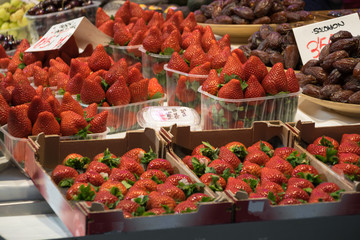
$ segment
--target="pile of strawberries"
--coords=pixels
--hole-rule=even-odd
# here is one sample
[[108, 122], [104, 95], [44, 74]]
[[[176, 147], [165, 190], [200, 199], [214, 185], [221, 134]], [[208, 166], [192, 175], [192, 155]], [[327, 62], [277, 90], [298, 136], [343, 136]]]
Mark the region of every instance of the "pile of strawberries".
[[354, 181], [360, 181], [360, 134], [343, 134], [340, 143], [333, 138], [327, 136], [323, 136], [315, 139], [313, 143], [308, 145], [307, 151], [312, 154], [318, 159], [323, 162], [327, 164], [332, 165], [332, 170], [341, 175], [346, 176], [349, 180]]
[[208, 143], [204, 142], [195, 148], [191, 155], [185, 157], [181, 160], [200, 177], [201, 181], [215, 191], [229, 191], [234, 194], [239, 191], [243, 191], [249, 194], [249, 198], [268, 198], [272, 204], [282, 205], [334, 201], [339, 199], [339, 193], [342, 191], [337, 184], [329, 182], [322, 182], [318, 172], [311, 164], [310, 166], [305, 154], [300, 154], [294, 149], [290, 147], [281, 147], [274, 149], [272, 145], [265, 141], [259, 141], [247, 148], [240, 142], [231, 142], [219, 148], [215, 148]]
[[156, 154], [151, 150], [146, 153], [142, 148], [133, 148], [120, 157], [115, 156], [107, 148], [104, 152], [97, 155], [91, 160], [88, 158], [76, 153], [69, 154], [63, 161], [62, 165], [58, 165], [52, 172], [51, 177], [54, 182], [60, 187], [69, 187], [66, 196], [68, 200], [96, 202], [103, 203], [106, 209], [121, 209], [126, 218], [137, 216], [157, 215], [171, 213], [179, 213], [196, 211], [198, 202], [211, 201], [210, 197], [203, 193], [201, 193], [203, 184], [194, 182], [191, 178], [186, 175], [180, 174], [174, 174], [174, 169], [169, 161], [165, 159], [157, 158]]

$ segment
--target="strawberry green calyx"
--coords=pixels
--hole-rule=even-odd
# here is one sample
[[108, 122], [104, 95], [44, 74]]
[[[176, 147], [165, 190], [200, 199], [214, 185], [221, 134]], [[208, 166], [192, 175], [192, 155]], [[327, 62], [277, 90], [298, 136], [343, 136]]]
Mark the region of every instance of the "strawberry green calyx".
[[110, 85], [104, 80], [106, 79], [104, 79], [101, 77], [100, 76], [101, 80], [101, 85], [105, 92], [110, 88]]
[[210, 202], [214, 201], [214, 199], [210, 197], [204, 197], [206, 196], [202, 197], [200, 201], [198, 202]]
[[238, 166], [235, 170], [236, 175], [238, 175], [241, 171], [243, 168], [243, 164], [241, 163], [240, 162]]
[[173, 48], [167, 47], [169, 48], [165, 48], [163, 52], [160, 53], [160, 55], [172, 55], [173, 54], [175, 50]]
[[65, 166], [71, 167], [75, 169], [80, 170], [85, 169], [88, 164], [90, 163], [90, 159], [87, 157], [82, 157], [80, 158], [76, 157], [74, 158], [70, 158], [65, 162]]
[[297, 176], [304, 179], [308, 180], [314, 184], [316, 186], [323, 182], [323, 181], [320, 177], [320, 175], [316, 175], [308, 173], [300, 172], [296, 174], [298, 175]]
[[209, 188], [215, 191], [223, 191], [223, 188], [219, 185], [218, 180], [219, 180], [219, 176], [213, 175], [211, 175], [211, 184], [210, 182]]
[[243, 179], [243, 181], [247, 183], [251, 187], [254, 192], [255, 192], [255, 190], [260, 181], [261, 180], [249, 179]]
[[189, 184], [188, 185], [183, 183], [184, 182], [179, 182], [178, 186], [177, 187], [184, 191], [186, 198], [193, 194], [194, 193], [202, 192], [205, 185], [203, 183], [199, 183]]
[[173, 214], [174, 212], [174, 211], [170, 209], [167, 205], [161, 205], [165, 211], [164, 215], [165, 214]]
[[88, 112], [84, 111], [84, 118], [89, 124], [90, 121], [94, 119], [94, 117], [88, 118], [87, 117], [87, 113]]
[[196, 81], [191, 81], [187, 80], [185, 83], [186, 89], [190, 89], [194, 91], [195, 92], [197, 92], [199, 87], [200, 87], [200, 82]]
[[144, 212], [146, 211], [144, 206], [139, 206], [134, 213], [133, 211], [132, 214], [134, 216], [144, 216], [155, 215], [155, 213], [149, 212]]
[[201, 143], [205, 145], [205, 148], [201, 148], [200, 150], [201, 154], [211, 159], [212, 160], [213, 160], [217, 159], [219, 154], [219, 150], [218, 148], [214, 148], [210, 143], [202, 141], [204, 142]]
[[201, 176], [205, 173], [206, 165], [201, 163], [200, 162], [196, 157], [192, 157], [191, 160], [192, 165], [193, 165], [195, 174], [200, 177]]
[[225, 78], [225, 83], [229, 82], [230, 80], [235, 79], [242, 81], [242, 79], [238, 76], [234, 74], [230, 75], [225, 74], [224, 80]]
[[303, 190], [309, 194], [311, 194], [313, 189], [311, 188], [304, 188]]
[[154, 94], [151, 98], [149, 96], [148, 98], [149, 100], [161, 98], [165, 95], [164, 94], [160, 92], [158, 92]]
[[328, 164], [333, 165], [337, 164], [339, 160], [337, 156], [337, 150], [333, 148], [327, 148], [326, 151], [326, 157], [319, 155], [315, 155], [316, 158], [323, 162]]
[[320, 144], [323, 146], [327, 147], [334, 148], [334, 146], [331, 141], [325, 138], [325, 136], [322, 136], [321, 141], [320, 139]]
[[64, 179], [59, 182], [58, 186], [61, 187], [65, 188], [66, 187], [71, 187], [74, 183], [74, 179], [72, 178], [67, 178], [69, 179]]
[[104, 156], [98, 160], [98, 161], [103, 163], [107, 165], [110, 169], [117, 167], [120, 163], [120, 158], [112, 158], [112, 155], [108, 148], [104, 151]]
[[119, 198], [119, 199], [123, 199], [123, 197], [124, 197], [122, 193], [119, 189], [120, 188], [114, 187], [113, 186], [110, 190], [110, 193], [115, 196]]
[[59, 96], [60, 95], [64, 95], [65, 91], [63, 88], [60, 88], [58, 91]]
[[269, 191], [267, 198], [269, 199], [272, 205], [276, 205], [277, 204], [276, 199], [276, 195], [271, 191]]
[[147, 196], [139, 197], [134, 199], [134, 202], [138, 203], [140, 206], [146, 206], [147, 203], [149, 199], [149, 196], [145, 195]]
[[230, 149], [240, 160], [244, 160], [246, 156], [248, 153], [248, 151], [243, 147], [245, 146], [236, 146], [238, 145], [235, 146]]
[[124, 180], [120, 182], [127, 188], [125, 189], [129, 189], [134, 185], [132, 184], [136, 183], [130, 180], [126, 180], [128, 181]]
[[89, 123], [84, 129], [78, 130], [80, 131], [76, 134], [74, 135], [80, 138], [78, 139], [85, 139], [87, 136], [87, 134], [91, 134], [92, 132], [89, 131], [89, 129], [91, 125]]
[[151, 178], [151, 180], [155, 181], [157, 184], [161, 184], [164, 182], [157, 177], [158, 176], [153, 175]]
[[157, 158], [157, 154], [154, 152], [153, 151], [151, 147], [150, 148], [149, 152], [145, 153], [143, 157], [141, 159], [141, 163], [146, 164], [147, 164], [151, 161]]
[[186, 209], [187, 210], [183, 210], [179, 213], [185, 213], [196, 212], [197, 210], [198, 209], [194, 209], [194, 210], [189, 208], [188, 206]]
[[230, 168], [226, 168], [220, 176], [226, 180], [224, 181], [227, 181], [229, 177], [235, 177], [234, 174], [233, 175], [230, 171]]
[[334, 198], [335, 200], [339, 200], [341, 197], [341, 193], [346, 191], [343, 189], [341, 189], [335, 192], [331, 193], [330, 192], [330, 196]]
[[205, 173], [212, 173], [217, 174], [216, 170], [212, 167], [206, 167], [205, 169]]
[[260, 143], [260, 150], [264, 152], [271, 158], [273, 155], [273, 150], [269, 147], [265, 145], [261, 140]]
[[91, 190], [91, 186], [90, 184], [85, 187], [84, 185], [81, 185], [78, 191], [78, 195], [74, 196], [73, 199], [73, 200], [78, 201], [93, 201], [95, 197], [95, 192]]
[[291, 153], [286, 159], [293, 167], [295, 167], [302, 164], [309, 164], [309, 160], [306, 158], [306, 154], [304, 153], [303, 153], [298, 156], [297, 157], [298, 153], [299, 152], [295, 151]]

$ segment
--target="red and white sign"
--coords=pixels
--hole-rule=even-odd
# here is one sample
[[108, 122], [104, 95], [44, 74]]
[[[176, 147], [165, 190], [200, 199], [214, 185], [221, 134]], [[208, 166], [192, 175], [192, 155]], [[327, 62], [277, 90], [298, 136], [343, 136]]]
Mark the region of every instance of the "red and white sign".
[[330, 37], [335, 33], [342, 30], [351, 32], [353, 36], [360, 35], [360, 21], [358, 13], [352, 14], [324, 21], [295, 28], [293, 30], [297, 44], [303, 64], [312, 59], [318, 59], [321, 49], [330, 42]]

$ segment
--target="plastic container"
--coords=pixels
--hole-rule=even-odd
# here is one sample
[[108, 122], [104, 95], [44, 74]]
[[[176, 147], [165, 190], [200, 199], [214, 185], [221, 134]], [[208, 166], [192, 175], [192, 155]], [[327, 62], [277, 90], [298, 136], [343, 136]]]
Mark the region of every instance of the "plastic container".
[[[164, 97], [147, 101], [128, 104], [126, 105], [107, 107], [98, 107], [98, 113], [104, 111], [108, 111], [107, 126], [110, 130], [109, 134], [124, 132], [128, 130], [140, 129], [141, 127], [137, 122], [137, 112], [146, 107], [153, 106], [162, 106], [166, 100], [166, 94]], [[83, 107], [87, 107], [88, 105], [80, 103]]]
[[122, 58], [125, 58], [126, 62], [127, 62], [128, 66], [135, 64], [139, 62], [142, 63], [142, 54], [139, 50], [140, 46], [142, 45], [128, 46], [124, 46], [111, 45], [107, 46], [107, 51], [108, 53], [114, 60], [116, 62]]
[[28, 20], [31, 37], [31, 40], [34, 42], [38, 40], [40, 36], [42, 36], [54, 25], [60, 23], [80, 17], [84, 16], [93, 23], [95, 23], [95, 18], [97, 9], [102, 2], [97, 1], [93, 1], [93, 4], [87, 6], [81, 7], [75, 7], [75, 8], [59, 12], [52, 13], [41, 15], [35, 16], [37, 15], [30, 15], [26, 13], [27, 20]]
[[[0, 128], [0, 143], [1, 149], [7, 159], [13, 159], [23, 168], [24, 164], [26, 153], [25, 149], [26, 151], [27, 138], [18, 138], [11, 135], [8, 131], [7, 125], [5, 125]], [[86, 138], [84, 139], [105, 139], [107, 134], [111, 131], [108, 128], [105, 132], [101, 133], [88, 134]], [[80, 140], [79, 136], [62, 136], [61, 135], [60, 140]]]
[[175, 124], [178, 126], [190, 126], [191, 130], [200, 130], [200, 117], [198, 113], [193, 109], [185, 107], [165, 106], [157, 106], [151, 107], [144, 108], [137, 113], [137, 120], [139, 125], [143, 128], [152, 128], [159, 131], [161, 127], [169, 127]]
[[[0, 30], [0, 34], [6, 34], [11, 35], [17, 40], [28, 39], [28, 40], [31, 44], [31, 38], [30, 34], [29, 25], [24, 26], [10, 29]], [[8, 53], [7, 51], [8, 55], [11, 55]], [[11, 51], [10, 49], [9, 53]], [[13, 52], [15, 52], [14, 50]]]
[[[199, 86], [207, 79], [208, 75], [200, 75], [190, 74], [174, 70], [168, 68], [166, 63], [164, 67], [166, 73], [168, 102], [168, 106], [183, 106], [195, 109], [201, 115], [201, 95], [198, 91]], [[181, 82], [179, 83], [178, 81], [181, 76], [186, 76], [186, 83]]]
[[295, 93], [283, 94], [257, 98], [252, 98], [237, 100], [239, 99], [226, 99], [217, 97], [206, 92], [200, 87], [198, 91], [201, 93], [201, 125], [203, 130], [214, 129], [228, 129], [235, 128], [250, 127], [254, 121], [276, 120], [280, 120], [284, 122], [290, 122], [294, 121], [295, 115], [297, 110], [299, 94], [301, 93], [301, 90]]
[[171, 59], [171, 55], [165, 55], [149, 53], [141, 46], [139, 49], [142, 53], [142, 73], [145, 78], [157, 78], [159, 83], [163, 88], [166, 93], [167, 86], [166, 88], [167, 81], [166, 78], [166, 73], [164, 69], [164, 65], [168, 63]]

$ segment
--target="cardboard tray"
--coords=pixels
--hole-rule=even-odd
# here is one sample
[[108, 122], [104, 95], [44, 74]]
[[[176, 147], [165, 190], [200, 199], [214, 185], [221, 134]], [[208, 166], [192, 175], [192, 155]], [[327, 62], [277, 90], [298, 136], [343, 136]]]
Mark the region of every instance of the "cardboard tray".
[[[330, 170], [330, 169], [320, 162], [309, 157], [310, 163], [318, 170], [320, 175], [327, 181], [333, 182], [337, 184], [346, 191], [342, 196], [340, 201], [334, 202], [281, 206], [272, 206], [268, 199], [248, 199], [246, 194], [239, 192], [235, 195], [226, 191], [227, 195], [232, 198], [235, 203], [234, 218], [234, 222], [278, 220], [295, 219], [329, 216], [360, 214], [360, 194], [353, 191], [353, 186]], [[268, 122], [255, 122], [251, 128], [247, 129], [219, 130], [212, 130], [197, 132], [191, 132], [189, 127], [172, 127], [167, 134], [168, 141], [174, 154], [175, 158], [179, 161], [186, 155], [191, 154], [193, 148], [200, 144], [203, 141], [207, 141], [215, 147], [221, 146], [232, 141], [239, 141], [248, 146], [260, 140], [269, 141], [275, 147], [288, 146], [293, 147], [301, 153], [305, 151], [295, 142], [295, 136], [288, 126], [279, 121], [270, 121]], [[164, 130], [162, 130], [161, 134], [165, 135]], [[172, 137], [172, 142], [168, 140]]]
[[315, 139], [324, 135], [331, 137], [338, 141], [340, 143], [343, 134], [348, 133], [346, 134], [355, 133], [360, 133], [360, 124], [346, 125], [338, 126], [316, 127], [314, 122], [304, 122], [298, 121], [295, 125], [295, 123], [289, 126], [294, 130], [294, 136], [296, 143], [299, 147], [301, 149], [309, 155], [310, 155], [313, 160], [318, 162], [322, 165], [325, 166], [340, 179], [346, 182], [351, 186], [353, 190], [360, 192], [360, 181], [351, 181], [344, 177], [337, 174], [331, 170], [331, 166], [324, 163], [318, 160], [308, 152], [306, 150], [307, 146], [312, 143]]
[[[76, 152], [92, 158], [98, 153], [103, 152], [107, 146], [110, 151], [117, 155], [121, 155], [132, 148], [140, 147], [148, 151], [150, 146], [154, 152], [158, 153], [158, 157], [164, 157], [170, 161], [174, 167], [176, 173], [188, 174], [195, 181], [193, 176], [174, 161], [169, 154], [165, 152], [164, 143], [153, 129], [144, 129], [146, 130], [128, 132], [124, 138], [118, 139], [88, 140], [60, 142], [60, 137], [39, 135], [37, 139], [30, 138], [26, 150], [27, 159], [25, 166], [35, 185], [54, 211], [68, 228], [74, 236], [82, 236], [90, 234], [98, 234], [112, 231], [127, 232], [182, 227], [228, 223], [232, 222], [232, 212], [233, 202], [229, 201], [210, 203], [201, 203], [197, 212], [171, 215], [125, 218], [121, 210], [111, 210], [103, 211], [102, 205], [94, 203], [90, 208], [83, 202], [77, 202], [67, 201], [64, 194], [64, 191], [58, 188], [51, 179], [49, 172], [59, 164], [66, 155], [72, 152]], [[223, 197], [215, 195], [205, 187], [204, 192], [216, 198], [216, 201], [222, 201]], [[226, 201], [230, 199], [225, 197]]]

